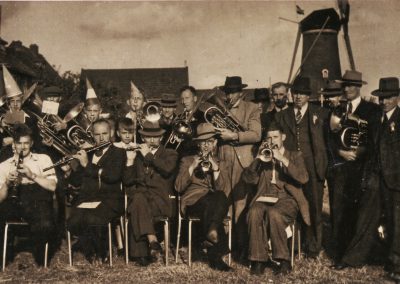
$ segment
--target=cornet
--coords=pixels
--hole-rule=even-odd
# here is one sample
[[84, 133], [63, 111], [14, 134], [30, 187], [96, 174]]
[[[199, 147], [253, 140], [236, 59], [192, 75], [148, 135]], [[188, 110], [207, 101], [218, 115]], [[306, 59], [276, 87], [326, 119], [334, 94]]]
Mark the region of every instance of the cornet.
[[273, 149], [277, 149], [278, 146], [277, 145], [273, 145], [268, 141], [264, 141], [261, 148], [260, 153], [266, 160], [274, 160]]
[[207, 173], [211, 170], [212, 166], [210, 161], [209, 160], [209, 153], [205, 155], [204, 156], [203, 152], [199, 152], [199, 156], [201, 157], [200, 166], [201, 170], [205, 173]]

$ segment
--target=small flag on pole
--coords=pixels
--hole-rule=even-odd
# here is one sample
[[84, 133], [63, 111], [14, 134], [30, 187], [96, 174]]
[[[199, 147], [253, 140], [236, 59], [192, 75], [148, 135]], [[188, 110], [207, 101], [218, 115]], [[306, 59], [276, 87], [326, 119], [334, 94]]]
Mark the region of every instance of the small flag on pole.
[[296, 13], [300, 15], [304, 15], [304, 10], [302, 9], [297, 5], [296, 6]]

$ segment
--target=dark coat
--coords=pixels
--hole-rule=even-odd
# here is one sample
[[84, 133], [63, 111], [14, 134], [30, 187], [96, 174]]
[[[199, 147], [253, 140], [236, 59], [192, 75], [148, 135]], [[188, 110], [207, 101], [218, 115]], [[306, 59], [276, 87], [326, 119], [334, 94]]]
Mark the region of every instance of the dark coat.
[[[187, 206], [190, 206], [194, 204], [201, 198], [207, 194], [210, 190], [210, 185], [207, 179], [198, 177], [193, 173], [191, 177], [189, 173], [189, 168], [193, 162], [196, 156], [188, 156], [181, 159], [178, 175], [175, 181], [175, 187], [176, 191], [183, 194], [181, 198], [181, 212], [184, 214]], [[223, 160], [219, 162], [220, 173], [218, 177], [214, 182], [214, 186], [213, 190], [223, 191], [226, 193], [227, 178], [226, 165]]]
[[144, 158], [139, 152], [137, 155], [132, 166], [128, 168], [124, 181], [125, 185], [129, 188], [128, 195], [135, 194], [136, 191], [145, 192], [150, 199], [159, 200], [166, 209], [165, 212], [172, 212], [172, 208], [170, 200], [170, 195], [173, 194], [173, 183], [177, 165], [178, 155], [175, 150], [165, 148], [161, 145], [155, 153], [156, 154], [148, 153]]
[[[305, 165], [304, 160], [300, 152], [297, 152], [285, 150], [284, 156], [289, 160], [289, 167], [277, 167], [278, 175], [277, 173], [276, 183], [277, 187], [286, 190], [296, 201], [298, 205], [304, 221], [307, 225], [310, 225], [310, 219], [308, 203], [302, 191], [302, 185], [308, 182], [309, 177]], [[271, 185], [272, 170], [258, 159], [257, 159], [252, 162], [252, 164], [244, 170], [242, 177], [245, 183], [253, 185], [257, 185], [257, 191], [250, 204], [250, 207], [256, 202], [257, 198], [261, 196]]]
[[[317, 175], [320, 180], [324, 180], [328, 163], [326, 146], [324, 132], [324, 122], [328, 117], [329, 114], [327, 110], [309, 103], [307, 111], [309, 115], [309, 131], [311, 135], [310, 139], [312, 151], [313, 151], [314, 163]], [[275, 114], [275, 119], [281, 126], [286, 136], [284, 143], [285, 148], [292, 151], [296, 151], [296, 127], [294, 109], [292, 106]]]

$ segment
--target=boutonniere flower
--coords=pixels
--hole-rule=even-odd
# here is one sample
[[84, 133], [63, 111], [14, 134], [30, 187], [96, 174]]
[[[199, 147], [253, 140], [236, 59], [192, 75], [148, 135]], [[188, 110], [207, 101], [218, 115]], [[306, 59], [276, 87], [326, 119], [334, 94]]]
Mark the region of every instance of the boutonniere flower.
[[395, 122], [392, 122], [390, 125], [390, 131], [393, 132], [395, 131]]
[[318, 117], [315, 113], [313, 116], [313, 124], [315, 125], [318, 119]]

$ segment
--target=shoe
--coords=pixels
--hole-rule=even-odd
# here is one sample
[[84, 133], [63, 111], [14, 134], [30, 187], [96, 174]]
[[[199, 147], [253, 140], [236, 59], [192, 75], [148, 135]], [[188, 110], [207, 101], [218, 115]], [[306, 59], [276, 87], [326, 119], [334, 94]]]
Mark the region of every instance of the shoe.
[[290, 262], [286, 260], [281, 260], [278, 269], [273, 273], [276, 275], [286, 275], [290, 273], [292, 269], [291, 266]]
[[250, 274], [253, 275], [263, 275], [266, 267], [267, 267], [267, 263], [265, 262], [256, 261], [252, 261], [251, 264]]
[[207, 234], [206, 238], [207, 238], [208, 241], [214, 244], [216, 244], [218, 241], [218, 234], [216, 230], [210, 230]]
[[341, 270], [345, 269], [349, 267], [349, 265], [346, 265], [348, 264], [341, 262], [336, 263], [333, 267], [335, 270]]
[[209, 265], [212, 269], [220, 271], [229, 272], [227, 271], [232, 271], [234, 270], [221, 259], [223, 258], [217, 258], [213, 260], [211, 260]]
[[159, 242], [155, 241], [154, 241], [149, 244], [150, 250], [150, 255], [153, 257], [157, 258], [160, 253], [161, 253], [162, 249], [162, 248]]

